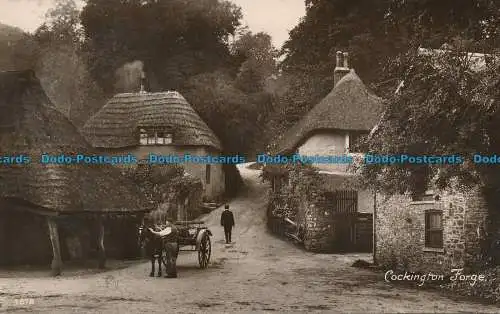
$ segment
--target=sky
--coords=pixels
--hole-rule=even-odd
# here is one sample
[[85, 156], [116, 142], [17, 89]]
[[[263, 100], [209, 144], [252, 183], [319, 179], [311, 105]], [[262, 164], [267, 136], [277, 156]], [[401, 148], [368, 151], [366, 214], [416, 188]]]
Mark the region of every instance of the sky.
[[[247, 25], [253, 33], [262, 31], [266, 32], [272, 36], [274, 45], [278, 48], [287, 40], [289, 30], [299, 23], [301, 17], [305, 16], [305, 7], [304, 0], [229, 0], [241, 7], [244, 16], [243, 23]], [[18, 27], [29, 32], [33, 31], [43, 22], [45, 12], [54, 5], [53, 0], [0, 0], [0, 23]]]

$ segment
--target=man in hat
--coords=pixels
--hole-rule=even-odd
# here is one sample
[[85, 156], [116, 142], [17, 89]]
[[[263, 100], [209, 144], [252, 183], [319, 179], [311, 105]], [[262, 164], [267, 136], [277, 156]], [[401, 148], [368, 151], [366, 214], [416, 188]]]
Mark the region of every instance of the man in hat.
[[226, 241], [227, 244], [231, 243], [231, 237], [232, 227], [235, 225], [233, 213], [229, 210], [229, 205], [225, 204], [225, 210], [222, 212], [221, 217], [221, 224], [224, 228], [225, 237]]

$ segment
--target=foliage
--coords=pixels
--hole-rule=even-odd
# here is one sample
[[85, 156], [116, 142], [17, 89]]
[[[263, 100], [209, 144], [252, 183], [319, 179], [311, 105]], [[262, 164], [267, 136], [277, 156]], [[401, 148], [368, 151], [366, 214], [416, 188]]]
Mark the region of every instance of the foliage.
[[269, 129], [278, 131], [289, 127], [333, 88], [333, 72], [335, 65], [335, 52], [340, 50], [349, 52], [352, 66], [361, 78], [381, 96], [394, 91], [400, 78], [396, 72], [386, 70], [398, 55], [420, 46], [425, 47], [436, 48], [458, 37], [475, 43], [474, 51], [485, 51], [484, 47], [488, 46], [499, 47], [498, 1], [488, 0], [466, 0], [458, 2], [453, 0], [383, 0], [379, 1], [361, 0], [356, 1], [342, 0], [306, 0], [306, 15], [297, 26], [290, 31], [290, 37], [281, 50], [283, 61], [280, 65], [284, 77], [289, 76], [293, 78], [286, 95], [277, 101], [275, 113], [269, 124]]
[[114, 73], [123, 74], [124, 65], [140, 62], [144, 65], [134, 75], [144, 72], [147, 82], [147, 91], [177, 90], [183, 94], [221, 140], [227, 153], [247, 153], [263, 141], [254, 141], [261, 133], [260, 126], [264, 124], [271, 107], [272, 96], [266, 89], [267, 78], [276, 72], [276, 51], [272, 46], [270, 36], [264, 33], [253, 34], [248, 29], [240, 27], [241, 9], [228, 1], [214, 0], [181, 0], [109, 2], [93, 0], [87, 0], [81, 15], [85, 36], [84, 50], [89, 56], [91, 74], [106, 93], [137, 91], [137, 84], [128, 84], [135, 87], [130, 90], [123, 89], [123, 84], [116, 84]]
[[232, 79], [228, 74], [221, 71], [216, 72], [201, 74], [191, 78], [187, 84], [186, 97], [203, 119], [207, 122], [209, 126], [219, 137], [224, 145], [226, 152], [232, 154], [248, 152], [249, 148], [253, 147], [260, 131], [261, 126], [259, 116], [261, 110], [260, 105], [266, 102], [254, 102], [256, 95], [248, 95], [236, 87]]
[[[284, 184], [278, 191], [271, 192], [269, 205], [271, 209], [270, 216], [275, 217], [283, 218], [285, 217], [294, 220], [301, 206], [305, 204], [315, 204], [321, 197], [321, 193], [323, 184], [323, 180], [318, 171], [310, 165], [294, 164], [288, 164], [278, 166], [287, 173], [288, 184]], [[268, 181], [274, 176], [268, 172], [269, 168], [263, 168], [263, 180]]]
[[83, 31], [80, 24], [80, 13], [74, 0], [56, 0], [54, 8], [48, 10], [45, 16], [45, 22], [35, 31], [35, 36], [42, 45], [61, 43], [67, 43], [80, 44], [83, 39]]
[[45, 22], [37, 29], [32, 37], [38, 45], [38, 53], [35, 68], [45, 90], [57, 108], [69, 118], [77, 127], [81, 127], [89, 117], [99, 110], [105, 101], [103, 93], [90, 74], [86, 56], [82, 51], [83, 31], [81, 27], [78, 9], [74, 0], [57, 0], [54, 8], [47, 12]]
[[0, 71], [21, 70], [25, 70], [33, 67], [33, 65], [36, 61], [38, 50], [36, 43], [30, 36], [18, 28], [6, 25], [0, 23]]
[[369, 152], [384, 154], [393, 154], [404, 153], [412, 155], [460, 155], [467, 161], [458, 165], [371, 165], [363, 168], [363, 173], [368, 182], [389, 193], [396, 191], [418, 193], [426, 188], [431, 179], [435, 179], [439, 187], [447, 187], [456, 177], [459, 183], [466, 186], [478, 184], [498, 189], [500, 185], [497, 167], [471, 163], [473, 153], [494, 154], [500, 149], [498, 126], [500, 115], [499, 91], [500, 83], [500, 64], [493, 59], [489, 65], [479, 69], [473, 68], [468, 54], [457, 48], [446, 53], [424, 57], [411, 52], [401, 57], [395, 67], [405, 81], [400, 93], [388, 95], [384, 117], [368, 141]]
[[140, 164], [135, 167], [125, 168], [123, 173], [128, 177], [135, 181], [141, 191], [147, 195], [149, 200], [159, 205], [169, 202], [175, 203], [186, 198], [192, 194], [201, 194], [203, 187], [200, 179], [185, 174], [183, 167], [177, 164], [169, 165], [162, 165]]
[[262, 32], [255, 34], [248, 31], [239, 37], [237, 41], [231, 47], [234, 58], [242, 61], [235, 81], [236, 86], [241, 90], [248, 93], [257, 93], [263, 90], [265, 86], [266, 80], [277, 72], [276, 64], [277, 50], [272, 46], [271, 37], [267, 34]]
[[151, 86], [153, 91], [159, 89], [170, 89], [179, 90], [186, 79], [191, 76], [205, 72], [211, 72], [227, 62], [229, 55], [227, 40], [235, 31], [241, 17], [240, 9], [227, 1], [197, 0], [141, 1], [137, 0], [123, 2], [87, 0], [81, 16], [86, 38], [86, 48], [91, 52], [92, 74], [106, 92], [113, 92], [114, 71], [123, 64], [135, 60], [143, 60], [148, 78], [157, 83]]

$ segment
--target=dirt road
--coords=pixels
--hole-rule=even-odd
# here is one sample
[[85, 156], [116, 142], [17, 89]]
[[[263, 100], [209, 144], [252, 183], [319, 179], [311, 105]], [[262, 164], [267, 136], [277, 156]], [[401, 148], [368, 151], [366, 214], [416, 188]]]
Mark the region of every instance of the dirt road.
[[330, 313], [421, 312], [441, 312], [456, 313], [477, 312], [500, 313], [499, 307], [453, 300], [439, 293], [401, 287], [384, 282], [383, 275], [350, 267], [353, 261], [359, 258], [369, 260], [371, 255], [318, 255], [305, 252], [268, 234], [265, 225], [265, 188], [260, 182], [257, 171], [241, 167], [241, 171], [248, 185], [247, 191], [231, 202], [231, 208], [235, 214], [236, 226], [233, 235], [234, 245], [226, 246], [223, 242], [223, 232], [219, 226], [220, 208], [203, 218], [214, 232], [212, 263], [207, 270], [198, 270], [196, 256], [192, 253], [181, 253], [178, 263], [179, 279], [149, 278], [149, 262], [137, 263], [123, 269], [91, 274], [83, 272], [75, 273], [67, 271], [59, 278], [19, 274], [0, 279], [0, 312], [71, 313], [204, 313], [323, 312]]

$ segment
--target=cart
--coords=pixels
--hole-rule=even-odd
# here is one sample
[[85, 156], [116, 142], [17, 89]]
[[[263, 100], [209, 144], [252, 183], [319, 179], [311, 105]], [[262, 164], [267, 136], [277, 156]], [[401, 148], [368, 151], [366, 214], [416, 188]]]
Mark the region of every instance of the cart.
[[203, 221], [178, 221], [174, 223], [176, 228], [178, 229], [178, 251], [183, 251], [198, 252], [198, 260], [200, 268], [203, 269], [207, 268], [210, 260], [211, 252], [211, 242], [210, 237], [212, 234]]

